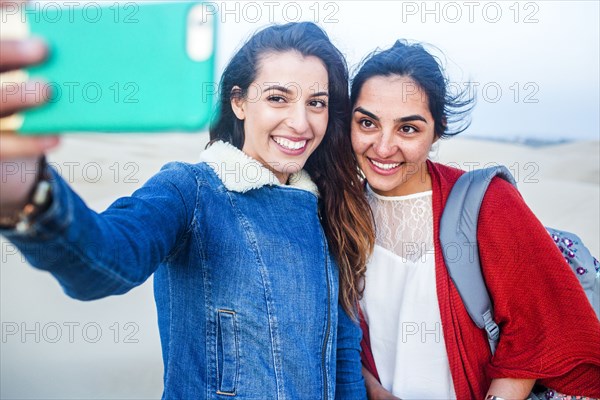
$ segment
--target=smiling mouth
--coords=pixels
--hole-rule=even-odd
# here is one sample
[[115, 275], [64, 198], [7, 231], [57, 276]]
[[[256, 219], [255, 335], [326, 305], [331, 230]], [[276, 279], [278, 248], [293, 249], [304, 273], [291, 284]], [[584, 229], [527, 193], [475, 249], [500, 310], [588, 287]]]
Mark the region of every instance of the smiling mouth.
[[367, 157], [367, 158], [372, 165], [384, 171], [390, 171], [394, 170], [399, 167], [403, 164], [403, 162], [389, 163], [385, 163], [379, 162]]
[[294, 152], [300, 152], [304, 150], [307, 144], [308, 140], [293, 141], [286, 138], [280, 137], [273, 137], [272, 139], [282, 148], [289, 151]]

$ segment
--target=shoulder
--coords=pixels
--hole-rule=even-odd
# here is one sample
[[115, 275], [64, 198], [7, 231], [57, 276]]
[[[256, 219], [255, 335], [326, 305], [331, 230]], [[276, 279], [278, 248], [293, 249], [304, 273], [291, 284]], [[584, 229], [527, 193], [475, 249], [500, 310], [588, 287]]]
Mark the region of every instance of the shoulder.
[[428, 160], [427, 163], [428, 172], [430, 176], [433, 194], [432, 199], [432, 204], [434, 219], [438, 224], [444, 210], [449, 195], [454, 185], [460, 176], [466, 172], [463, 170]]
[[176, 186], [189, 185], [189, 183], [198, 181], [199, 173], [195, 165], [183, 162], [175, 161], [174, 162], [170, 162], [162, 166], [160, 170], [153, 178], [167, 181]]
[[202, 186], [203, 184], [210, 183], [211, 179], [214, 175], [212, 168], [207, 163], [202, 161], [197, 163], [190, 163], [177, 161], [167, 163], [163, 166], [157, 175], [162, 175], [171, 179], [176, 184], [186, 184], [193, 180], [198, 186]]
[[430, 172], [431, 173], [445, 179], [454, 181], [458, 179], [461, 175], [465, 173], [465, 171], [461, 169], [448, 165], [428, 160], [428, 164]]
[[184, 162], [176, 161], [165, 164], [146, 184], [159, 185], [164, 187], [168, 186], [177, 191], [186, 202], [191, 202], [205, 196], [207, 191], [212, 191], [219, 188], [220, 181], [214, 174], [209, 166], [202, 162], [194, 164]]
[[538, 238], [542, 236], [550, 238], [543, 225], [536, 216], [533, 211], [527, 204], [521, 194], [515, 186], [501, 178], [495, 177], [491, 182], [483, 198], [479, 215], [479, 229], [482, 234], [493, 232], [495, 234], [501, 231], [505, 237], [522, 235]]
[[432, 180], [432, 188], [434, 192], [442, 195], [442, 198], [446, 198], [450, 192], [453, 186], [461, 175], [465, 173], [465, 171], [454, 167], [428, 160], [427, 162], [428, 170]]
[[516, 187], [504, 179], [495, 176], [492, 180], [484, 197], [482, 205], [482, 210], [488, 207], [502, 207], [503, 209], [520, 208], [527, 207], [527, 206], [522, 196]]
[[[466, 171], [452, 166], [430, 161], [428, 162], [429, 171], [433, 181], [446, 196], [450, 191], [456, 182]], [[519, 192], [512, 184], [501, 178], [495, 177], [490, 184], [484, 198], [484, 203], [495, 203], [507, 200], [524, 202]]]

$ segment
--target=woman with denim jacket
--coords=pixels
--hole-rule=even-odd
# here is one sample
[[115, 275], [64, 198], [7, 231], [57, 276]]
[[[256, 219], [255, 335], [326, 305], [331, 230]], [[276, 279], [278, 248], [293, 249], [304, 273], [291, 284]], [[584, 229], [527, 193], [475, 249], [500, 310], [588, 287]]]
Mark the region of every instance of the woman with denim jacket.
[[[85, 301], [123, 293], [143, 283], [153, 272], [165, 373], [163, 398], [324, 399], [366, 397], [359, 359], [361, 331], [352, 318], [366, 259], [374, 243], [369, 208], [362, 194], [347, 128], [348, 97], [347, 70], [344, 59], [322, 30], [311, 23], [293, 23], [260, 30], [236, 53], [223, 73], [220, 89], [220, 115], [210, 130], [211, 142], [197, 164], [169, 163], [131, 196], [118, 199], [103, 213], [92, 212], [53, 169], [45, 166], [24, 212], [25, 198], [15, 199], [15, 191], [2, 193], [2, 217], [21, 215], [16, 229], [6, 225], [1, 232], [19, 248], [33, 266], [53, 273], [68, 295]], [[43, 186], [51, 188], [47, 201], [35, 203]], [[46, 257], [50, 251], [62, 257]]]

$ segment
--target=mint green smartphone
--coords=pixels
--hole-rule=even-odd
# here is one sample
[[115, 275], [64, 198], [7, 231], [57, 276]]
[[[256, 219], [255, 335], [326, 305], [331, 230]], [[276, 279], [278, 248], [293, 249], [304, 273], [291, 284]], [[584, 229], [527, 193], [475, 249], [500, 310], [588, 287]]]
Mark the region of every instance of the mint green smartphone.
[[23, 112], [15, 118], [17, 124], [14, 130], [24, 134], [35, 134], [84, 131], [107, 132], [196, 131], [202, 129], [209, 122], [213, 109], [213, 96], [217, 90], [214, 74], [216, 35], [216, 19], [201, 2], [159, 2], [139, 3], [108, 2], [104, 3], [84, 3], [83, 7], [68, 8], [29, 6], [24, 15], [30, 34], [43, 37], [49, 43], [50, 57], [44, 64], [26, 70], [26, 79], [41, 78], [50, 83], [44, 87], [50, 91], [51, 100], [43, 106]]

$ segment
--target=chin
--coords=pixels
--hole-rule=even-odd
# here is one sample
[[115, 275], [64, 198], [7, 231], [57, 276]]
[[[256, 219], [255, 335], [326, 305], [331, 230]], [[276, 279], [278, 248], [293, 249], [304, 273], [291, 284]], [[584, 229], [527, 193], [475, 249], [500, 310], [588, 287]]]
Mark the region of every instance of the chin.
[[371, 180], [367, 176], [367, 181], [372, 189], [383, 192], [389, 192], [394, 190], [400, 186], [400, 185], [395, 182], [389, 182], [385, 180], [381, 180], [381, 178], [377, 179], [377, 178]]
[[306, 164], [306, 160], [302, 159], [301, 160], [295, 159], [281, 159], [279, 162], [280, 168], [278, 168], [279, 171], [285, 173], [294, 173], [298, 172], [303, 169]]
[[302, 166], [298, 163], [293, 161], [285, 160], [281, 159], [276, 161], [272, 164], [273, 166], [272, 170], [277, 173], [288, 174], [292, 174], [297, 172], [301, 170]]
[[284, 169], [286, 170], [279, 171], [279, 172], [287, 174], [293, 174], [297, 173], [303, 169], [304, 165], [297, 165], [287, 164], [290, 166], [287, 168]]

